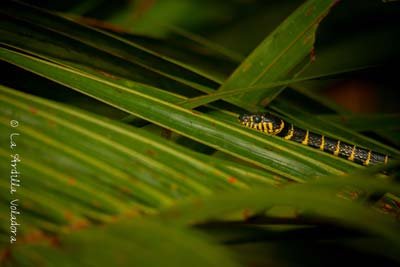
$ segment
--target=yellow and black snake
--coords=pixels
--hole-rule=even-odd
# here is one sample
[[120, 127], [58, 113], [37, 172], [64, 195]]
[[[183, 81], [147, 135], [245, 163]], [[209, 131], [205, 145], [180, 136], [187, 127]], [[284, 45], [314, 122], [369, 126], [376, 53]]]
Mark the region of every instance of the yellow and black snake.
[[260, 114], [244, 114], [239, 116], [239, 120], [242, 125], [273, 135], [280, 136], [287, 140], [291, 140], [306, 145], [328, 152], [332, 154], [366, 166], [382, 163], [387, 164], [389, 158], [388, 156], [374, 151], [352, 145], [342, 141], [311, 132], [297, 127], [290, 123], [289, 123], [278, 117], [268, 113], [264, 113]]

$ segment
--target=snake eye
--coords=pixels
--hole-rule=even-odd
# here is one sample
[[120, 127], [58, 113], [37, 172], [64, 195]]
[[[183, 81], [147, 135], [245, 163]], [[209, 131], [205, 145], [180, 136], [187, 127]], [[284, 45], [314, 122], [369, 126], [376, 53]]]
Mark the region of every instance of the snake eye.
[[256, 115], [256, 117], [255, 115], [253, 119], [254, 123], [260, 123], [262, 120], [261, 116]]

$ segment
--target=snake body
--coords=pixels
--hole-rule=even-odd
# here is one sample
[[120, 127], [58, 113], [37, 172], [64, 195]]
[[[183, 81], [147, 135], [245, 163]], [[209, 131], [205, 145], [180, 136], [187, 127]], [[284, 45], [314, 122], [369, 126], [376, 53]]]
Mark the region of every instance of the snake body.
[[260, 114], [244, 114], [239, 116], [239, 120], [242, 125], [273, 135], [279, 136], [287, 140], [289, 140], [313, 147], [332, 154], [366, 166], [382, 163], [387, 164], [389, 158], [388, 155], [383, 154], [347, 143], [343, 141], [332, 138], [306, 130], [297, 127], [272, 114], [266, 113]]

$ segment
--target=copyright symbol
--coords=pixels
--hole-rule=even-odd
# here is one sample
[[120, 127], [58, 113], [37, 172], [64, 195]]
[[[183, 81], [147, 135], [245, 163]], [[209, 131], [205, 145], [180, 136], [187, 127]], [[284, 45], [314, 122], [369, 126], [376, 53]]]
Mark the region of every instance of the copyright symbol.
[[10, 122], [10, 126], [14, 128], [18, 127], [19, 123], [17, 120], [11, 120]]

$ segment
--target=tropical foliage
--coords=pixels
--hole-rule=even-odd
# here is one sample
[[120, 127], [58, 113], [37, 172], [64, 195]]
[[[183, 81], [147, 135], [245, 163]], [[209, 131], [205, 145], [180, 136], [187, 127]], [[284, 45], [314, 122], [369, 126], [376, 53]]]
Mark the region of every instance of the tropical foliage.
[[[0, 264], [5, 266], [289, 266], [330, 264], [371, 263], [394, 265], [399, 263], [400, 235], [398, 222], [400, 185], [396, 182], [399, 115], [387, 114], [360, 115], [351, 113], [319, 95], [313, 88], [369, 68], [386, 66], [398, 49], [383, 46], [368, 50], [367, 39], [396, 42], [394, 37], [400, 28], [385, 24], [385, 34], [372, 31], [336, 44], [326, 38], [318, 43], [321, 21], [338, 21], [346, 4], [330, 0], [284, 1], [280, 4], [233, 1], [223, 4], [212, 1], [159, 1], [147, 11], [146, 1], [138, 1], [122, 10], [97, 11], [96, 1], [83, 1], [69, 9], [50, 11], [25, 2], [5, 1], [0, 10], [0, 56], [2, 68], [0, 91], [0, 125], [1, 129], [0, 168], [6, 179], [0, 180], [1, 194]], [[242, 112], [271, 112], [298, 126], [392, 156], [391, 164], [365, 167], [318, 150], [241, 126], [236, 119]], [[228, 13], [242, 19], [229, 22], [206, 38], [181, 28], [187, 26], [199, 27], [223, 19]], [[399, 8], [390, 10], [381, 2], [377, 4], [389, 18]], [[248, 27], [260, 24], [268, 27], [251, 29], [254, 33], [251, 38]], [[375, 12], [374, 6], [365, 4], [365, 12]], [[129, 27], [132, 23], [136, 27], [132, 34]]]

